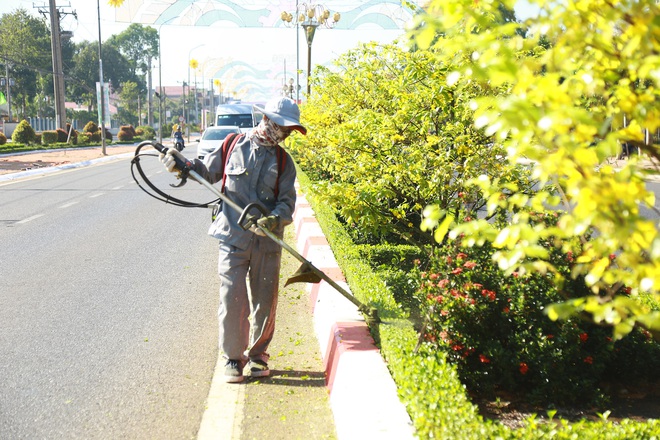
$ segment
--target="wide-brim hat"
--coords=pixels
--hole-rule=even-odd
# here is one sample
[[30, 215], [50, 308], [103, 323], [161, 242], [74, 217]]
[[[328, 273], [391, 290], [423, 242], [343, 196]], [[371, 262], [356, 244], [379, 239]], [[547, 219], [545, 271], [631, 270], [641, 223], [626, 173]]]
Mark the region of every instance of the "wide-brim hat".
[[264, 105], [255, 104], [254, 106], [258, 111], [262, 113], [279, 126], [288, 127], [298, 131], [306, 136], [307, 130], [300, 122], [300, 111], [298, 105], [292, 100], [285, 97], [270, 100]]

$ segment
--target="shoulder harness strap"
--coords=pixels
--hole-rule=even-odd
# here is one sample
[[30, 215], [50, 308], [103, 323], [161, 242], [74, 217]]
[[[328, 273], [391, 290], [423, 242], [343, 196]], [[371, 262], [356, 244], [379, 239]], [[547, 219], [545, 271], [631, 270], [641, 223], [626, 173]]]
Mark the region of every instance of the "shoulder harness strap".
[[222, 177], [221, 192], [224, 193], [225, 191], [225, 187], [226, 175], [225, 171], [228, 161], [229, 157], [235, 146], [243, 135], [235, 133], [230, 133], [225, 139], [222, 146], [222, 161], [223, 165], [222, 170]]

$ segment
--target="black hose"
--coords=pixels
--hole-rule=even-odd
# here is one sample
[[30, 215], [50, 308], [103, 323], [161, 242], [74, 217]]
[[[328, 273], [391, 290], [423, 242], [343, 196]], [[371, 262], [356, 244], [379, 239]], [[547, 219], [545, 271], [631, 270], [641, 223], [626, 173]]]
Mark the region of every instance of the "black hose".
[[[211, 205], [216, 204], [222, 199], [218, 198], [206, 203], [199, 203], [191, 202], [176, 198], [162, 191], [149, 180], [143, 170], [140, 163], [140, 158], [148, 156], [158, 158], [160, 154], [146, 153], [140, 153], [141, 149], [146, 146], [157, 146], [151, 141], [144, 141], [137, 146], [134, 157], [131, 162], [131, 173], [133, 178], [140, 189], [141, 189], [150, 196], [160, 201], [177, 206], [189, 208], [207, 208]], [[154, 194], [141, 185], [141, 184], [134, 171], [136, 170], [144, 182], [155, 194]]]

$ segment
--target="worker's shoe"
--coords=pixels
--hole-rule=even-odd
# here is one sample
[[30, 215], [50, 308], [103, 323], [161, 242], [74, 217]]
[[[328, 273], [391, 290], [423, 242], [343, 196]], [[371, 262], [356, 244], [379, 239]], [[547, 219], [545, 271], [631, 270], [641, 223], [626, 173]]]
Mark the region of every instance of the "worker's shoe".
[[250, 369], [250, 373], [251, 377], [266, 377], [270, 375], [270, 371], [268, 366], [266, 362], [259, 360], [250, 360], [248, 365]]
[[236, 383], [244, 381], [243, 371], [244, 363], [238, 360], [229, 359], [226, 363], [225, 368], [225, 373], [224, 378], [226, 383]]

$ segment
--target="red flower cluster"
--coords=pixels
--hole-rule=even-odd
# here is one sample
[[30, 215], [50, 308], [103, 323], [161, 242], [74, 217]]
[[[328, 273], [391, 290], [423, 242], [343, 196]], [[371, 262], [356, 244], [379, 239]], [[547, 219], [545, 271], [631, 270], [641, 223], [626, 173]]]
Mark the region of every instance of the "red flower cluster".
[[492, 301], [494, 301], [496, 297], [496, 293], [493, 291], [485, 289], [483, 289], [481, 293], [482, 295], [483, 296], [491, 300]]
[[520, 373], [524, 375], [528, 372], [529, 368], [527, 364], [525, 362], [521, 362], [519, 368]]

